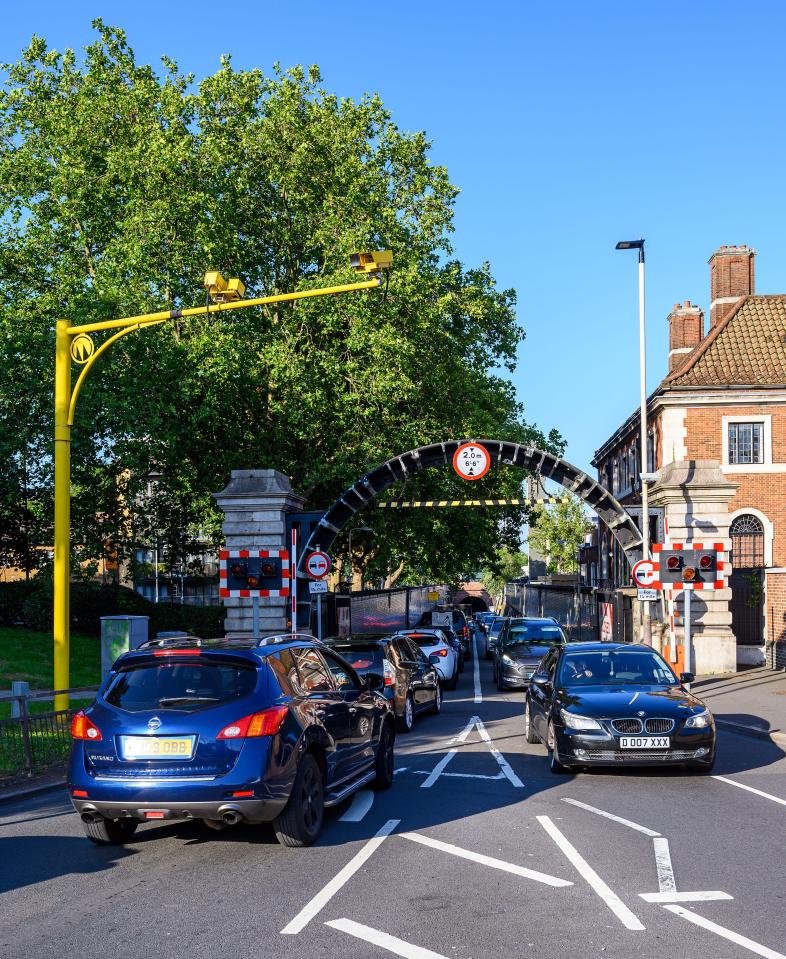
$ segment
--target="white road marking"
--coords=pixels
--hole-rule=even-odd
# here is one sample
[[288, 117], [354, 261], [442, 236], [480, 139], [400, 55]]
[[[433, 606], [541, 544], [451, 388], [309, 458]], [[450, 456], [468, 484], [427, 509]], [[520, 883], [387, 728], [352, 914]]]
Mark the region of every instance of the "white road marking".
[[[448, 741], [447, 745], [452, 746], [458, 743], [465, 743], [473, 727], [477, 729], [479, 735], [488, 748], [501, 770], [504, 777], [508, 779], [515, 788], [524, 788], [524, 784], [501, 753], [494, 747], [493, 741], [479, 716], [472, 716], [460, 734]], [[421, 784], [421, 788], [430, 788], [444, 772], [445, 768], [457, 753], [457, 749], [450, 749], [442, 758], [426, 780]]]
[[444, 842], [416, 832], [399, 833], [400, 838], [404, 838], [430, 847], [449, 854], [542, 883], [554, 887], [562, 887], [573, 886], [572, 882], [478, 853]]
[[668, 903], [703, 902], [708, 901], [733, 900], [732, 896], [722, 891], [710, 891], [678, 892], [674, 891], [669, 893], [643, 893], [639, 894], [641, 898], [648, 902], [664, 905]]
[[658, 837], [653, 839], [655, 855], [657, 876], [660, 893], [672, 893], [676, 892], [676, 882], [670, 854], [668, 839], [662, 837]]
[[422, 947], [414, 945], [389, 934], [355, 922], [345, 918], [327, 921], [325, 925], [371, 943], [396, 955], [410, 959], [447, 959], [443, 955]]
[[[486, 780], [497, 781], [505, 778], [504, 772], [500, 771], [499, 773], [493, 776], [489, 775], [477, 774], [457, 773], [445, 772], [441, 773], [442, 776], [447, 777]], [[412, 774], [417, 775], [428, 776], [432, 774], [428, 771], [422, 771], [414, 770]]]
[[493, 745], [493, 741], [480, 718], [478, 717], [473, 717], [480, 736], [487, 744], [489, 749], [506, 777], [515, 788], [524, 788], [524, 784], [514, 772], [505, 758]]
[[285, 935], [297, 935], [319, 913], [330, 900], [363, 865], [398, 825], [401, 820], [388, 820], [375, 836], [368, 840], [357, 854], [326, 884], [281, 931]]
[[563, 798], [562, 801], [591, 812], [608, 819], [626, 826], [651, 837], [659, 837], [660, 833], [638, 824], [634, 822], [605, 811], [598, 808], [570, 798]]
[[711, 777], [717, 780], [737, 787], [782, 805], [786, 805], [786, 800], [775, 796], [739, 782], [719, 775]]
[[483, 701], [480, 678], [479, 659], [480, 659], [479, 655], [477, 639], [477, 634], [475, 634], [474, 645], [474, 665], [473, 669], [474, 677], [474, 703], [478, 704]]
[[400, 767], [394, 770], [394, 776], [404, 772], [407, 771], [408, 767]]
[[354, 794], [350, 807], [339, 819], [339, 821], [348, 822], [360, 822], [372, 807], [374, 800], [374, 791], [369, 789], [362, 789]]
[[658, 904], [726, 900], [734, 899], [731, 895], [721, 891], [708, 891], [678, 892], [670, 852], [668, 838], [658, 837], [653, 840], [659, 888], [659, 893], [647, 893], [639, 894], [645, 901]]
[[692, 923], [708, 930], [766, 959], [786, 959], [783, 954], [760, 944], [740, 934], [736, 933], [678, 905], [665, 905], [664, 908], [686, 919]]
[[595, 871], [557, 827], [548, 816], [538, 816], [537, 819], [579, 873], [596, 893], [619, 919], [625, 927], [631, 930], [641, 931], [645, 928], [640, 921]]
[[428, 776], [428, 778], [421, 784], [421, 788], [429, 788], [433, 786], [449, 763], [456, 754], [457, 750], [451, 748], [442, 758]]

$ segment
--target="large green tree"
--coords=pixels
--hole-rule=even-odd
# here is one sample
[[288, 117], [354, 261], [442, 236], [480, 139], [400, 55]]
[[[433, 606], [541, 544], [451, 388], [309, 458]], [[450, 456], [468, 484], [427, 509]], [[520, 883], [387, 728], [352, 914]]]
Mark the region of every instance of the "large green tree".
[[581, 500], [577, 496], [565, 495], [552, 507], [540, 507], [533, 512], [529, 536], [529, 544], [531, 549], [546, 557], [549, 572], [564, 573], [577, 571], [577, 550], [593, 527], [586, 514]]
[[[0, 102], [0, 422], [4, 475], [19, 476], [19, 462], [36, 464], [28, 473], [26, 497], [46, 503], [51, 485], [53, 330], [56, 318], [85, 322], [201, 303], [200, 276], [210, 267], [244, 279], [252, 296], [350, 281], [348, 254], [355, 249], [391, 248], [396, 262], [387, 293], [360, 294], [178, 322], [125, 337], [100, 361], [80, 397], [73, 439], [75, 536], [89, 556], [110, 543], [123, 556], [161, 524], [173, 550], [185, 551], [184, 531], [218, 537], [218, 516], [210, 494], [224, 485], [232, 468], [274, 467], [286, 473], [317, 509], [368, 468], [402, 450], [447, 437], [490, 435], [559, 448], [559, 435], [545, 436], [526, 423], [509, 382], [494, 369], [512, 370], [522, 331], [515, 320], [513, 291], [497, 289], [488, 264], [469, 268], [454, 260], [450, 240], [456, 191], [444, 168], [431, 163], [427, 137], [400, 131], [377, 96], [343, 99], [323, 89], [317, 67], [237, 71], [226, 56], [215, 73], [197, 83], [165, 57], [160, 72], [136, 61], [122, 31], [96, 21], [97, 38], [80, 60], [70, 49], [60, 54], [35, 37], [18, 62], [7, 66]], [[471, 549], [475, 567], [503, 540], [515, 546], [524, 513], [511, 509], [504, 520], [479, 512], [366, 516], [376, 530], [367, 547], [371, 571], [382, 575], [400, 566], [404, 577], [457, 578]], [[517, 471], [494, 470], [480, 485], [495, 496], [519, 494]], [[444, 472], [424, 474], [416, 481], [424, 492], [449, 493], [462, 482]], [[137, 507], [151, 470], [161, 476], [143, 510]], [[12, 478], [0, 488], [5, 501], [22, 495]]]

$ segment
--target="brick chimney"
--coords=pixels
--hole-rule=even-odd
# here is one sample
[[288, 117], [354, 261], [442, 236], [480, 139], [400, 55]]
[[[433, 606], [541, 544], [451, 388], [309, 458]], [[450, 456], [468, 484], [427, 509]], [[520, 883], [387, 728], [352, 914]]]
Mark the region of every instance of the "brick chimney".
[[709, 261], [711, 269], [711, 295], [710, 318], [712, 328], [730, 311], [739, 298], [754, 293], [754, 258], [757, 252], [745, 245], [739, 246], [721, 246], [712, 256]]
[[669, 327], [669, 352], [668, 356], [669, 372], [671, 372], [685, 360], [686, 356], [694, 351], [704, 338], [704, 314], [700, 307], [687, 300], [682, 304], [676, 303], [668, 317]]

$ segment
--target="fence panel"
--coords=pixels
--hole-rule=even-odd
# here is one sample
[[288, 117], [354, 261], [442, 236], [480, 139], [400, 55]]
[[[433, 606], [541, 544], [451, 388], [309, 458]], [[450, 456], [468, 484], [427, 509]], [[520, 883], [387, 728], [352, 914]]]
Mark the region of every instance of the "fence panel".
[[20, 716], [0, 719], [0, 776], [25, 774], [34, 775], [57, 763], [65, 762], [69, 755], [71, 743], [70, 729], [72, 717], [84, 704], [76, 702], [69, 710], [36, 712], [31, 711], [31, 704], [51, 700], [56, 693], [67, 692], [73, 697], [82, 700], [95, 694], [97, 687], [83, 687], [78, 689], [57, 691], [34, 691], [22, 696], [1, 696], [0, 700], [18, 703]]

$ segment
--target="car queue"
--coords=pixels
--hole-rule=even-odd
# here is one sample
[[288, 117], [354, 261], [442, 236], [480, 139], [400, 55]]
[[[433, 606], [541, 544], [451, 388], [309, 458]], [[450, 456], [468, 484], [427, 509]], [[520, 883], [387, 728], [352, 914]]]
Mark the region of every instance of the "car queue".
[[[143, 821], [196, 820], [217, 831], [240, 823], [271, 823], [282, 846], [310, 846], [320, 834], [325, 812], [366, 786], [385, 790], [393, 784], [395, 736], [411, 732], [418, 717], [442, 712], [444, 691], [456, 688], [465, 650], [455, 626], [470, 625], [451, 620], [449, 625], [423, 625], [386, 634], [342, 636], [320, 641], [308, 634], [283, 633], [256, 640], [155, 639], [119, 657], [91, 705], [74, 716], [67, 788], [88, 838], [98, 844], [126, 844]], [[522, 733], [527, 743], [546, 745], [550, 771], [559, 774], [615, 765], [684, 765], [693, 772], [711, 772], [715, 759], [715, 722], [709, 709], [686, 688], [694, 677], [686, 672], [677, 677], [663, 657], [650, 647], [631, 644], [572, 642], [554, 618], [500, 617], [487, 625], [497, 688], [524, 690]]]

